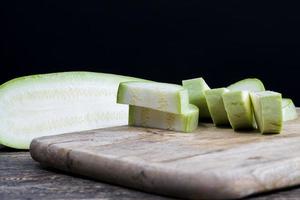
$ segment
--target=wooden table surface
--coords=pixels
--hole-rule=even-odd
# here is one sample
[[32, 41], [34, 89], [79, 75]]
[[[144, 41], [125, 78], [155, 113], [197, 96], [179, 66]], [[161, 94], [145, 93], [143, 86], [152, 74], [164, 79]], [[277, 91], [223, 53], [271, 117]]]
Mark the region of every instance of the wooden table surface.
[[[68, 174], [55, 170], [41, 167], [37, 162], [33, 161], [28, 151], [16, 151], [11, 149], [3, 148], [0, 151], [0, 200], [11, 199], [113, 199], [124, 200], [135, 199], [156, 200], [171, 199], [168, 198], [141, 192], [121, 187], [99, 182]], [[255, 200], [284, 199], [300, 199], [300, 186], [266, 194], [249, 197], [247, 199]]]

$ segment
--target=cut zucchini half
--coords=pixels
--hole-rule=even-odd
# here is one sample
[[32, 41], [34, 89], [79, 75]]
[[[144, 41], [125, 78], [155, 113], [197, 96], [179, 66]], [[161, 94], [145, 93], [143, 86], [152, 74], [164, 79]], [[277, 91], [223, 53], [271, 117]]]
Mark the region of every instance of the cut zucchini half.
[[253, 116], [252, 106], [249, 93], [248, 91], [230, 91], [222, 95], [225, 108], [229, 121], [231, 125], [234, 130], [249, 129], [253, 129], [255, 126], [255, 124]]
[[287, 121], [296, 119], [298, 116], [296, 108], [292, 100], [288, 98], [283, 98], [282, 101], [282, 109], [283, 121]]
[[225, 126], [230, 124], [228, 118], [224, 105], [224, 103], [222, 97], [222, 95], [226, 93], [230, 91], [226, 88], [215, 88], [217, 89], [213, 89], [205, 91], [205, 96], [210, 114], [214, 124], [217, 126]]
[[279, 133], [282, 129], [283, 120], [282, 109], [282, 97], [280, 93], [269, 91], [264, 91], [262, 92], [251, 92], [250, 95], [254, 111], [256, 122], [261, 133]]
[[263, 84], [259, 79], [255, 78], [246, 78], [248, 79], [244, 79], [237, 82], [228, 86], [227, 88], [232, 91], [239, 91], [244, 90], [248, 91], [253, 92], [265, 91], [265, 88]]
[[211, 117], [208, 108], [206, 100], [204, 93], [205, 91], [210, 89], [210, 88], [206, 83], [203, 78], [195, 78], [193, 79], [183, 80], [182, 83], [183, 87], [188, 90], [189, 98], [189, 102], [194, 105], [196, 105], [199, 109], [199, 119], [210, 119]]
[[183, 114], [177, 114], [164, 112], [148, 108], [141, 107], [129, 105], [129, 125], [134, 126], [153, 128], [163, 129], [184, 132], [192, 132], [197, 128], [198, 124], [199, 109], [195, 105], [190, 104], [187, 111]]
[[117, 103], [126, 104], [143, 107], [155, 109], [156, 110], [178, 114], [186, 113], [189, 109], [189, 104], [188, 91], [179, 85], [165, 83], [151, 82], [135, 81], [137, 82], [126, 82], [120, 83], [118, 91], [117, 99]]
[[0, 86], [0, 143], [6, 146], [19, 149], [28, 149], [32, 139], [38, 137], [78, 131], [108, 127], [128, 124], [128, 106], [117, 104], [116, 99], [118, 86], [120, 82], [142, 80], [135, 78], [110, 74], [87, 72], [65, 72], [61, 73], [57, 73], [29, 76], [17, 78], [7, 82]]

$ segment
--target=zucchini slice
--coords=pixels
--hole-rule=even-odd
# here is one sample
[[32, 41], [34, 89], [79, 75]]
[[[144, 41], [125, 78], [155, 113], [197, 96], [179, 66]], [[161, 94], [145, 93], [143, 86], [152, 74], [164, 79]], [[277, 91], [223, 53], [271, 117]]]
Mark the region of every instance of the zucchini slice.
[[250, 93], [251, 100], [253, 105], [256, 122], [261, 133], [279, 133], [282, 129], [283, 120], [282, 109], [282, 98], [281, 94], [276, 92], [270, 91], [263, 91], [261, 92], [254, 92]]
[[225, 108], [229, 121], [231, 125], [234, 130], [247, 129], [251, 129], [255, 128], [255, 123], [253, 115], [252, 106], [249, 93], [248, 91], [230, 91], [228, 92], [223, 94], [223, 100]]
[[228, 86], [227, 88], [232, 91], [239, 91], [244, 90], [253, 92], [264, 91], [265, 91], [265, 88], [263, 84], [259, 79], [255, 78], [248, 78], [239, 81]]
[[118, 91], [117, 99], [117, 103], [126, 104], [143, 107], [150, 108], [156, 110], [178, 114], [186, 113], [189, 109], [189, 104], [188, 91], [179, 85], [165, 83], [151, 82], [139, 81], [134, 82], [126, 82], [120, 83]]
[[206, 83], [203, 78], [196, 78], [192, 79], [184, 80], [182, 82], [183, 87], [187, 89], [188, 90], [189, 98], [189, 102], [192, 104], [196, 105], [199, 109], [199, 119], [210, 119], [211, 117], [208, 108], [206, 100], [204, 93], [205, 91], [210, 89], [210, 88]]
[[129, 106], [129, 125], [136, 126], [164, 129], [183, 132], [191, 132], [197, 128], [198, 124], [199, 109], [195, 105], [190, 104], [188, 109], [186, 113], [182, 114], [169, 113], [148, 108], [141, 107], [135, 106]]
[[282, 109], [283, 121], [293, 120], [297, 118], [298, 116], [296, 108], [292, 100], [288, 98], [283, 98], [282, 101]]
[[224, 105], [224, 103], [222, 97], [222, 95], [226, 93], [230, 91], [226, 88], [215, 88], [217, 89], [213, 89], [205, 91], [205, 97], [207, 102], [208, 108], [212, 118], [213, 122], [216, 126], [225, 126], [230, 124], [228, 118]]

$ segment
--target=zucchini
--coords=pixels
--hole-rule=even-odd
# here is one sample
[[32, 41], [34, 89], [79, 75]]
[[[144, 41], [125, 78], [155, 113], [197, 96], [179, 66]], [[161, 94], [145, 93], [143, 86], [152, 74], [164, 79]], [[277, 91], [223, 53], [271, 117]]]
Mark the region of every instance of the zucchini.
[[251, 100], [253, 105], [256, 122], [261, 133], [279, 133], [282, 129], [283, 120], [282, 109], [282, 98], [281, 94], [276, 92], [270, 91], [263, 91], [261, 92], [254, 92], [250, 93]]
[[169, 113], [148, 108], [141, 107], [135, 106], [129, 106], [129, 125], [134, 126], [146, 127], [163, 129], [184, 132], [191, 132], [197, 128], [198, 124], [199, 109], [195, 105], [190, 104], [187, 112], [183, 114], [179, 114]]
[[204, 93], [205, 91], [210, 89], [210, 88], [206, 83], [203, 78], [195, 78], [193, 79], [183, 80], [182, 83], [183, 87], [187, 89], [188, 90], [189, 98], [189, 102], [192, 104], [196, 105], [199, 109], [199, 118], [202, 119], [210, 119], [211, 117], [208, 108], [206, 100]]
[[129, 81], [137, 81], [142, 79], [103, 73], [83, 72], [64, 72], [48, 74], [27, 76], [14, 79], [5, 83], [0, 86], [0, 143], [6, 146], [19, 149], [28, 149], [32, 139], [37, 137], [91, 129], [122, 125], [128, 124], [128, 106], [117, 104], [116, 99], [118, 86], [120, 82]]
[[117, 103], [126, 104], [142, 107], [151, 108], [156, 110], [178, 114], [186, 113], [189, 109], [189, 102], [188, 91], [179, 85], [164, 83], [153, 82], [137, 81], [127, 82], [120, 83], [118, 91], [117, 99]]

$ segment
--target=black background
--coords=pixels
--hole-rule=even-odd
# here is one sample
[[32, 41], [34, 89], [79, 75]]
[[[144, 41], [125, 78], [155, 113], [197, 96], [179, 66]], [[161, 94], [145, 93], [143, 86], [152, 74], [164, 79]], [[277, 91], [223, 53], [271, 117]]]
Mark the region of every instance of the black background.
[[262, 79], [268, 89], [282, 92], [284, 96], [293, 98], [296, 104], [300, 106], [300, 94], [298, 90], [299, 81], [300, 51], [300, 17], [299, 6], [283, 1], [268, 3], [254, 3], [250, 1], [229, 1], [213, 0], [209, 1], [193, 0], [178, 1], [174, 0], [128, 1], [124, 0], [114, 1], [35, 1], [1, 1], [0, 5], [1, 13], [0, 45], [1, 82], [23, 75], [52, 72], [82, 70], [114, 73], [140, 77], [158, 81], [178, 83], [183, 79], [203, 76], [211, 87], [221, 87], [243, 78], [250, 77], [256, 77]]

